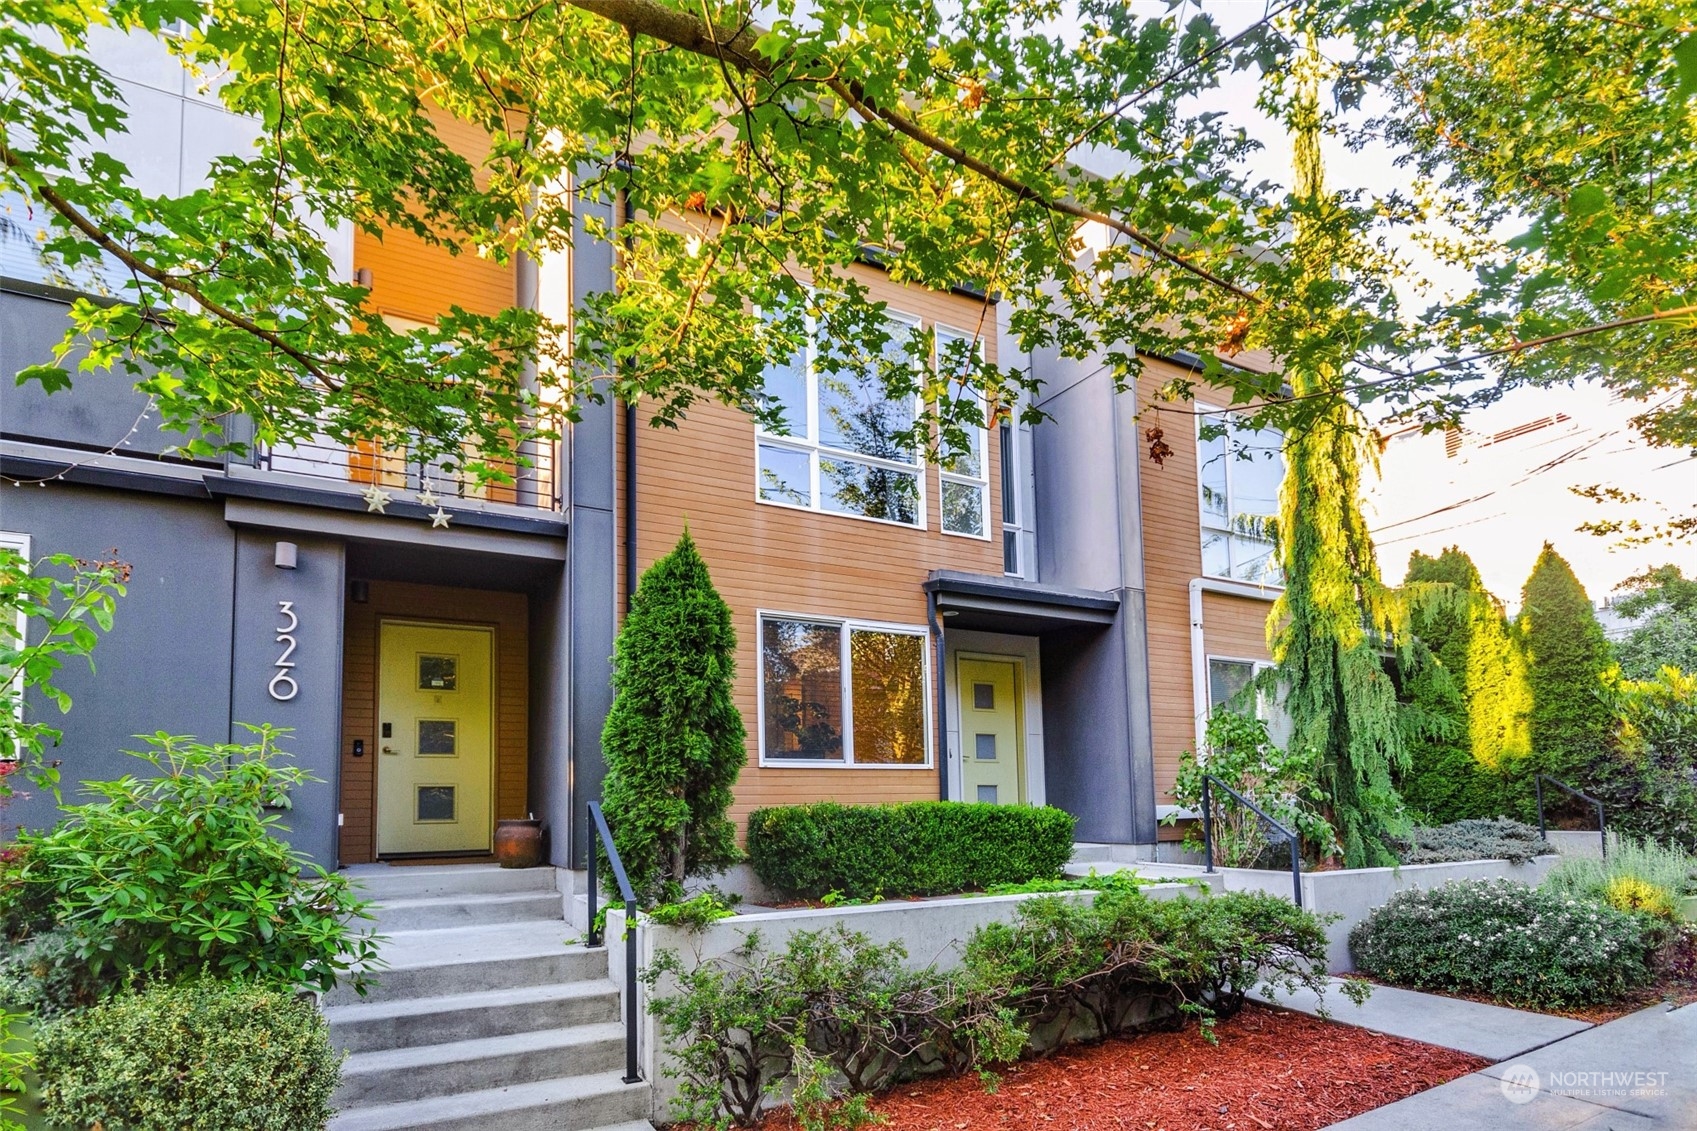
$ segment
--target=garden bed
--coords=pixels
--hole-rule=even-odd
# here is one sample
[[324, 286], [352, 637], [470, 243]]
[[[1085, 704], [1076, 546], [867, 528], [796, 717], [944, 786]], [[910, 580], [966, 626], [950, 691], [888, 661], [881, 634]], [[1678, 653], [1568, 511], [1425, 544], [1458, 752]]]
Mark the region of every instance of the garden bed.
[[[1127, 1128], [1179, 1131], [1312, 1131], [1425, 1090], [1488, 1065], [1483, 1058], [1272, 1008], [1248, 1005], [1240, 1015], [1216, 1025], [1217, 1047], [1209, 1044], [1195, 1028], [1068, 1048], [1045, 1058], [1024, 1061], [1003, 1070], [993, 1093], [973, 1075], [901, 1085], [874, 1099], [871, 1107], [901, 1131], [944, 1131], [1038, 1127], [1060, 1131], [1118, 1131]], [[799, 1125], [787, 1109], [766, 1117], [761, 1131], [798, 1131]]]

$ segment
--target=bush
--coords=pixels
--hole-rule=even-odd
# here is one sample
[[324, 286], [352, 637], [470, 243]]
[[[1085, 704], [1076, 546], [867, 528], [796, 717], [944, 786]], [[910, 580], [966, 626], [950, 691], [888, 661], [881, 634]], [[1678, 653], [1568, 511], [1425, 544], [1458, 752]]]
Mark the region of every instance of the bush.
[[1056, 808], [953, 802], [921, 802], [875, 805], [825, 803], [757, 809], [749, 817], [748, 850], [751, 863], [761, 882], [785, 898], [819, 899], [833, 892], [854, 899], [952, 894], [1058, 876], [1072, 854], [1074, 817]]
[[[909, 969], [900, 943], [877, 944], [845, 928], [791, 934], [781, 951], [765, 949], [752, 931], [737, 952], [690, 967], [674, 952], [661, 952], [643, 978], [654, 988], [649, 1009], [660, 1018], [682, 1082], [677, 1115], [705, 1127], [754, 1126], [766, 1098], [791, 1083], [801, 1117], [820, 1123], [825, 1072], [838, 1073], [851, 1094], [831, 1111], [839, 1126], [854, 1125], [866, 1112], [855, 1096], [923, 1073], [990, 1069], [1029, 1048], [1152, 1028], [1178, 1028], [1193, 1016], [1205, 1022], [1237, 1012], [1249, 988], [1261, 981], [1325, 992], [1325, 934], [1319, 921], [1278, 897], [1244, 893], [1189, 900], [1153, 901], [1131, 889], [1103, 893], [1092, 901], [1045, 895], [1023, 902], [1014, 923], [986, 925], [969, 939], [959, 970]], [[1345, 992], [1360, 1001], [1367, 987], [1355, 982]]]
[[[1309, 856], [1328, 856], [1340, 851], [1336, 833], [1321, 811], [1325, 798], [1317, 782], [1319, 751], [1282, 750], [1269, 739], [1265, 721], [1252, 714], [1218, 710], [1208, 719], [1203, 755], [1183, 752], [1172, 793], [1179, 804], [1200, 812], [1204, 776], [1213, 776], [1245, 796], [1286, 827], [1294, 830], [1307, 847]], [[1254, 813], [1216, 790], [1213, 794], [1215, 809], [1212, 830], [1215, 864], [1230, 867], [1253, 867], [1271, 846], [1263, 822]], [[1198, 820], [1188, 826], [1183, 847], [1199, 854], [1204, 848], [1201, 825]], [[1176, 823], [1178, 816], [1169, 814], [1164, 823]]]
[[1546, 542], [1524, 587], [1521, 611], [1516, 626], [1525, 649], [1531, 701], [1530, 732], [1535, 768], [1572, 782], [1607, 745], [1614, 722], [1600, 695], [1600, 677], [1610, 665], [1610, 646], [1597, 619], [1593, 605], [1567, 562]]
[[1548, 874], [1542, 884], [1543, 889], [1570, 898], [1609, 901], [1610, 891], [1621, 881], [1631, 881], [1665, 893], [1669, 901], [1687, 894], [1697, 894], [1697, 859], [1678, 849], [1610, 834], [1607, 858], [1575, 857], [1565, 859]]
[[1438, 889], [1400, 891], [1350, 931], [1350, 947], [1360, 971], [1388, 982], [1423, 989], [1484, 995], [1506, 1004], [1539, 1008], [1576, 1008], [1615, 1000], [1651, 978], [1650, 963], [1656, 942], [1639, 918], [1598, 903], [1501, 879], [1454, 881]]
[[1554, 852], [1535, 827], [1504, 817], [1486, 819], [1466, 819], [1435, 827], [1414, 827], [1406, 841], [1399, 840], [1394, 845], [1403, 864], [1423, 864], [1495, 859], [1501, 859], [1520, 865], [1540, 855]]
[[120, 993], [107, 1001], [44, 1026], [36, 1037], [44, 1116], [63, 1125], [127, 1131], [180, 1131], [184, 1128], [216, 1128], [220, 1131], [297, 1131], [324, 1126], [332, 1114], [329, 1100], [340, 1079], [340, 1058], [331, 1049], [326, 1021], [313, 1004], [289, 991], [208, 978]]
[[206, 744], [161, 733], [146, 738], [152, 750], [136, 753], [157, 775], [88, 784], [101, 801], [67, 808], [66, 817], [48, 834], [20, 836], [24, 852], [0, 888], [0, 929], [12, 944], [0, 980], [9, 996], [36, 994], [31, 1006], [43, 1014], [95, 1000], [131, 977], [175, 979], [204, 971], [292, 988], [305, 984], [328, 990], [345, 970], [358, 973], [375, 961], [376, 938], [355, 925], [368, 915], [345, 877], [315, 866], [276, 835], [284, 828], [271, 806], [287, 803], [288, 791], [312, 779], [302, 770], [277, 764], [276, 730], [256, 727], [258, 741], [250, 745]]
[[1636, 838], [1676, 844], [1697, 852], [1697, 675], [1666, 666], [1651, 679], [1638, 681], [1622, 678], [1617, 670], [1607, 674], [1602, 689], [1602, 698], [1619, 723], [1614, 745], [1593, 759], [1583, 785], [1604, 802], [1610, 828]]

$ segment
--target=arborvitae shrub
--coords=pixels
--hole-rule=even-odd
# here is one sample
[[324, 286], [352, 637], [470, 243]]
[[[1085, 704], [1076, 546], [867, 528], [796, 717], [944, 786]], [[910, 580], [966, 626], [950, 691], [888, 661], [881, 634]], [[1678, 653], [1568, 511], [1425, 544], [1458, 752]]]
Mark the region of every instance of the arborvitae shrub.
[[1613, 728], [1611, 713], [1602, 696], [1601, 675], [1610, 665], [1610, 650], [1587, 594], [1567, 563], [1547, 542], [1524, 588], [1522, 608], [1517, 626], [1526, 653], [1532, 701], [1529, 724], [1536, 768], [1567, 781], [1579, 776], [1607, 748]]

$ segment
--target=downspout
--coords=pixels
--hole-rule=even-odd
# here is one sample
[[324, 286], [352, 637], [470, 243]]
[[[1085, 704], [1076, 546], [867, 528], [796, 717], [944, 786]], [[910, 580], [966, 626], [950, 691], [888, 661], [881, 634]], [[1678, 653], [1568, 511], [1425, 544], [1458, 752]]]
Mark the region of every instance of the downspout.
[[[637, 585], [636, 549], [637, 545], [637, 410], [634, 402], [626, 401], [624, 407], [625, 446], [623, 456], [624, 534], [623, 543], [625, 585], [624, 612], [629, 615]], [[633, 211], [627, 191], [621, 188], [618, 192], [618, 205], [620, 238], [627, 255], [631, 247], [630, 238], [622, 229], [633, 220]]]
[[949, 777], [950, 769], [947, 745], [946, 708], [945, 645], [943, 630], [937, 611], [937, 594], [930, 590], [927, 594], [927, 618], [935, 643], [937, 713], [936, 720], [936, 735], [939, 769], [939, 799], [945, 801], [950, 800]]

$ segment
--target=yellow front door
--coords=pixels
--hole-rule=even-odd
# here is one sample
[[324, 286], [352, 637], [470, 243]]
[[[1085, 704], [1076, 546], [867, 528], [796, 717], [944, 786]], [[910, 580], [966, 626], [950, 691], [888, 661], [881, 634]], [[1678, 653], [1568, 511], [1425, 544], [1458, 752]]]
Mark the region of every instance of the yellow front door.
[[491, 848], [493, 739], [492, 718], [492, 633], [490, 629], [384, 621], [380, 629], [378, 712], [378, 854], [486, 852]]
[[1025, 801], [1024, 750], [1022, 740], [1020, 692], [1021, 662], [1015, 659], [982, 659], [962, 657], [957, 659], [963, 790], [962, 801], [1016, 804]]

